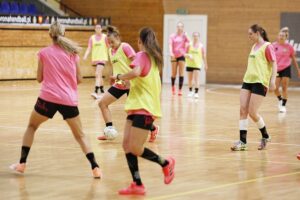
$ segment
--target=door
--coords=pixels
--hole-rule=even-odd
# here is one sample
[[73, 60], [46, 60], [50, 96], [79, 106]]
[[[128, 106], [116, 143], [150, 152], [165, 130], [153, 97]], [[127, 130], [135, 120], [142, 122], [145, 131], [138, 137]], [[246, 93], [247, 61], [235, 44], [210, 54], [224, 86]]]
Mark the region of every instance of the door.
[[[163, 82], [166, 83], [170, 83], [171, 71], [171, 60], [169, 50], [169, 37], [171, 34], [176, 32], [176, 28], [177, 24], [179, 21], [184, 23], [184, 29], [190, 39], [192, 40], [192, 33], [195, 32], [199, 32], [200, 34], [200, 40], [201, 42], [204, 46], [206, 53], [207, 51], [207, 16], [205, 15], [164, 15], [164, 41], [163, 45], [164, 57], [164, 65]], [[200, 85], [205, 85], [206, 81], [206, 74], [204, 69], [202, 69], [200, 75]], [[187, 83], [187, 76], [185, 71], [185, 83]], [[178, 83], [178, 77], [176, 82]]]

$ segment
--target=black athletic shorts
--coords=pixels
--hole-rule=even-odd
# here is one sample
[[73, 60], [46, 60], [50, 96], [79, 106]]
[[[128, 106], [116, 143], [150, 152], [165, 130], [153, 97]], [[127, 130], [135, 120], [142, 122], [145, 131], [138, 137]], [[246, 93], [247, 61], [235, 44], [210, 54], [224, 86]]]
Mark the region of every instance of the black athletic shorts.
[[287, 67], [287, 68], [283, 70], [278, 72], [277, 75], [277, 77], [281, 77], [279, 78], [286, 77], [291, 78], [291, 66]]
[[127, 94], [128, 97], [129, 93], [129, 89], [124, 90], [116, 88], [116, 87], [113, 86], [109, 88], [108, 91], [109, 93], [117, 99], [118, 99], [125, 94]]
[[266, 96], [268, 90], [269, 89], [260, 83], [246, 83], [244, 82], [242, 86], [242, 89], [250, 90], [251, 92], [252, 93], [257, 94], [262, 96]]
[[183, 56], [176, 58], [177, 63], [178, 62], [181, 61], [185, 61], [185, 57]]
[[79, 111], [77, 106], [70, 106], [58, 104], [46, 101], [40, 98], [38, 98], [34, 108], [36, 112], [37, 112], [40, 114], [49, 118], [53, 118], [53, 117], [57, 111], [62, 115], [64, 120], [71, 118], [73, 118], [79, 115]]
[[134, 115], [129, 115], [127, 116], [127, 120], [131, 120], [132, 122], [132, 126], [135, 127], [147, 130], [151, 130], [153, 125], [154, 120], [151, 116], [145, 115], [138, 115], [132, 114]]
[[185, 63], [185, 57], [183, 56], [179, 57], [174, 59], [176, 60], [171, 60], [171, 62], [175, 62], [184, 61]]
[[195, 70], [199, 70], [200, 72], [200, 68], [188, 67], [187, 65], [186, 70], [188, 72], [193, 72]]

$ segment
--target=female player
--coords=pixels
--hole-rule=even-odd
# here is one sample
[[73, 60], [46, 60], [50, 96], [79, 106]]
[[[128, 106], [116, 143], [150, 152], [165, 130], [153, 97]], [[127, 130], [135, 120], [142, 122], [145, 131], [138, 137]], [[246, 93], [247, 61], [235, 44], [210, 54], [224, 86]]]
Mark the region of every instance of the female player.
[[137, 54], [130, 66], [134, 69], [126, 74], [119, 74], [111, 78], [114, 80], [120, 81], [129, 80], [131, 85], [130, 92], [125, 105], [125, 109], [128, 115], [124, 131], [123, 146], [128, 164], [133, 180], [130, 186], [127, 188], [119, 190], [119, 194], [124, 195], [134, 194], [139, 195], [144, 195], [146, 191], [139, 174], [138, 161], [138, 156], [157, 163], [162, 167], [164, 175], [164, 180], [165, 184], [170, 184], [174, 177], [174, 172], [175, 160], [171, 157], [165, 159], [144, 146], [147, 136], [155, 118], [161, 117], [160, 97], [161, 91], [161, 87], [160, 72], [162, 68], [162, 53], [157, 41], [154, 31], [150, 28], [144, 28], [140, 31], [138, 43], [140, 51]]
[[178, 95], [181, 96], [182, 94], [182, 88], [184, 80], [184, 75], [185, 59], [184, 55], [186, 54], [186, 49], [190, 41], [189, 40], [185, 32], [184, 31], [184, 25], [182, 22], [178, 22], [177, 27], [177, 33], [172, 34], [169, 39], [169, 46], [171, 58], [172, 68], [172, 77], [171, 75], [172, 91], [173, 95], [177, 94], [176, 93], [175, 83], [177, 72], [178, 67], [179, 69], [179, 88]]
[[[201, 44], [199, 40], [200, 38], [200, 33], [198, 32], [194, 32], [193, 35], [193, 42], [187, 47], [188, 51], [186, 55], [185, 53], [186, 61], [186, 70], [188, 73], [188, 80], [189, 92], [188, 97], [192, 97], [199, 98], [198, 92], [199, 88], [199, 81], [200, 71], [203, 64], [204, 62], [206, 72], [208, 68], [207, 61], [205, 52], [202, 42]], [[193, 92], [193, 81], [194, 79], [195, 93], [193, 93]]]
[[91, 51], [92, 53], [91, 57], [92, 59], [92, 65], [96, 67], [95, 78], [96, 76], [95, 83], [95, 91], [90, 95], [96, 99], [99, 98], [99, 89], [101, 93], [104, 93], [103, 82], [102, 73], [105, 65], [108, 59], [108, 47], [109, 47], [106, 36], [103, 32], [102, 34], [102, 29], [101, 25], [96, 25], [95, 28], [95, 34], [91, 36], [88, 43], [88, 47], [83, 58], [85, 61], [87, 58]]
[[[136, 54], [132, 47], [129, 44], [121, 42], [120, 34], [117, 28], [113, 26], [107, 26], [107, 36], [110, 47], [109, 52], [109, 59], [113, 67], [113, 75], [129, 73], [128, 72], [132, 70], [129, 66], [133, 60]], [[113, 126], [111, 113], [108, 106], [117, 100], [125, 94], [129, 94], [130, 85], [129, 81], [123, 81], [119, 80], [114, 83], [108, 90], [104, 95], [100, 101], [99, 104], [104, 120], [106, 124], [106, 128], [104, 130], [104, 134], [98, 137], [99, 140], [108, 140], [106, 139], [112, 140], [116, 138], [117, 134], [117, 130]], [[158, 132], [158, 126], [153, 126], [151, 132], [149, 141], [153, 143], [155, 139]]]
[[[294, 66], [297, 71], [298, 77], [300, 77], [300, 70], [298, 64], [296, 60], [295, 53], [293, 46], [288, 43], [287, 41], [289, 34], [289, 30], [286, 26], [285, 28], [281, 29], [278, 35], [278, 37], [277, 41], [272, 44], [275, 50], [276, 57], [278, 69], [277, 70], [278, 74], [276, 80], [276, 87], [275, 94], [277, 97], [279, 101], [278, 107], [279, 111], [285, 113], [286, 111], [286, 105], [288, 97], [288, 89], [289, 81], [291, 77], [291, 62], [292, 60]], [[282, 97], [279, 89], [281, 83], [282, 89]]]
[[266, 148], [267, 142], [271, 139], [267, 132], [265, 124], [263, 118], [259, 115], [258, 110], [263, 100], [266, 95], [268, 88], [271, 92], [275, 90], [275, 82], [277, 70], [275, 53], [272, 46], [269, 42], [266, 31], [261, 27], [256, 24], [251, 26], [249, 30], [248, 29], [249, 38], [254, 44], [249, 55], [248, 59], [248, 63], [247, 70], [244, 76], [242, 88], [240, 94], [240, 119], [239, 123], [240, 133], [240, 140], [230, 148], [234, 151], [240, 151], [247, 150], [247, 143], [248, 115], [256, 124], [262, 135], [261, 142], [257, 150], [262, 150]]
[[38, 62], [37, 79], [39, 83], [42, 83], [41, 91], [30, 117], [29, 123], [25, 132], [23, 139], [20, 162], [16, 164], [11, 165], [10, 168], [20, 173], [24, 173], [26, 167], [26, 163], [29, 152], [32, 145], [35, 133], [41, 124], [54, 116], [57, 111], [63, 116], [70, 128], [75, 138], [80, 145], [82, 150], [85, 154], [91, 165], [92, 171], [95, 178], [101, 178], [100, 170], [90, 146], [87, 136], [83, 132], [81, 122], [79, 115], [78, 104], [77, 86], [81, 81], [80, 69], [78, 65], [79, 61], [78, 53], [80, 48], [72, 41], [64, 37], [65, 32], [64, 27], [57, 21], [50, 25], [49, 34], [53, 42], [53, 44], [41, 50], [38, 54], [39, 61]]

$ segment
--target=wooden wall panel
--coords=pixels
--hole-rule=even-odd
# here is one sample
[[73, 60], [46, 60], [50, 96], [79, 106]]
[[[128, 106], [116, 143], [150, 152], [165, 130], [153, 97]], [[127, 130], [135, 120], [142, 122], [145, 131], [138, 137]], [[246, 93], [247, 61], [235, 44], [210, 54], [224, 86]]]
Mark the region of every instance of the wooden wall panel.
[[102, 16], [110, 16], [112, 19], [112, 23], [120, 28], [124, 40], [132, 44], [136, 47], [137, 30], [142, 26], [149, 25], [154, 27], [162, 44], [163, 28], [163, 14], [175, 14], [177, 8], [184, 8], [188, 10], [189, 14], [204, 14], [208, 15], [208, 50], [208, 58], [209, 70], [207, 74], [207, 81], [210, 83], [241, 83], [246, 67], [247, 59], [251, 44], [248, 40], [247, 31], [249, 26], [255, 23], [259, 23], [266, 29], [272, 42], [275, 40], [280, 24], [280, 12], [300, 12], [300, 1], [288, 0], [264, 0], [266, 1], [256, 0], [251, 1], [245, 0], [228, 0], [224, 1], [218, 0], [159, 0], [154, 1], [146, 0], [142, 1], [134, 0], [104, 0], [100, 1], [94, 0], [87, 0], [84, 4], [79, 0], [63, 0], [63, 2], [83, 15]]
[[[51, 44], [51, 40], [49, 37], [47, 28], [25, 29], [22, 30], [18, 29], [8, 29], [3, 26], [0, 30], [0, 80], [13, 79], [31, 79], [36, 77], [37, 61], [37, 52], [42, 48], [47, 46]], [[82, 58], [87, 46], [89, 37], [94, 33], [93, 29], [88, 30], [66, 30], [66, 36], [75, 41], [83, 48], [80, 57]], [[83, 76], [87, 77], [94, 76], [94, 70], [90, 63], [90, 59], [84, 62], [81, 58], [80, 63]], [[108, 74], [107, 70], [104, 71]]]
[[[242, 77], [246, 68], [247, 58], [251, 45], [248, 40], [247, 31], [250, 25], [257, 23], [261, 24], [266, 29], [272, 42], [275, 40], [280, 24], [280, 12], [300, 12], [300, 1], [290, 0], [254, 0], [250, 1], [246, 0], [228, 0], [224, 1], [218, 0], [136, 0], [88, 0], [84, 1], [78, 0], [62, 0], [64, 3], [84, 16], [98, 16], [111, 17], [112, 23], [120, 29], [123, 40], [131, 44], [137, 51], [137, 44], [138, 30], [143, 26], [152, 26], [157, 33], [158, 37], [162, 47], [163, 31], [163, 14], [175, 14], [177, 8], [186, 8], [190, 14], [204, 14], [208, 15], [208, 40], [207, 45], [209, 70], [207, 74], [207, 81], [210, 83], [241, 83]], [[0, 29], [0, 46], [26, 46], [31, 47], [35, 46], [40, 47], [47, 45], [49, 41], [45, 30], [33, 32], [13, 31], [9, 33], [4, 30]], [[86, 47], [89, 36], [94, 33], [91, 29], [90, 31], [71, 31], [67, 32], [68, 36], [77, 41], [84, 47]], [[87, 70], [84, 75], [93, 75]], [[83, 65], [89, 66], [89, 62], [83, 62]]]
[[83, 4], [81, 0], [62, 0], [62, 2], [78, 12], [84, 16], [98, 16], [111, 17], [112, 24], [118, 27], [121, 33], [123, 41], [130, 43], [137, 51], [137, 44], [138, 32], [141, 27], [146, 26], [150, 26], [156, 31], [158, 39], [162, 47], [163, 29], [163, 9], [161, 0], [100, 0], [85, 0]]
[[[17, 79], [33, 79], [36, 77], [37, 63], [37, 52], [42, 48], [38, 47], [0, 47], [0, 80]], [[83, 76], [86, 77], [94, 76], [94, 67], [91, 66], [89, 61], [84, 61], [81, 59], [80, 61], [81, 71]], [[84, 51], [79, 54], [82, 59]], [[109, 73], [107, 69], [103, 72], [105, 74]]]
[[207, 74], [207, 81], [211, 83], [241, 83], [243, 75], [246, 69], [247, 57], [251, 47], [251, 44], [248, 39], [247, 33], [248, 27], [255, 23], [261, 24], [265, 28], [269, 35], [271, 41], [275, 41], [280, 25], [280, 12], [300, 12], [300, 1], [288, 0], [283, 1], [281, 0], [254, 0], [250, 1], [246, 0], [228, 0], [224, 1], [216, 0], [163, 0], [164, 14], [175, 14], [177, 8], [186, 8], [189, 12], [189, 14], [204, 14], [208, 15], [208, 40], [207, 45], [209, 70]]

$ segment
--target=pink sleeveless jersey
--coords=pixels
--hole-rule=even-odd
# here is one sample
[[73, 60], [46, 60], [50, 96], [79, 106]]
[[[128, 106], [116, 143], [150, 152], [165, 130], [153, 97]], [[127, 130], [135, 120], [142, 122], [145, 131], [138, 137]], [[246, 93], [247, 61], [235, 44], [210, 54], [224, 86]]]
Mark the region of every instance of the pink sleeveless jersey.
[[76, 65], [79, 61], [79, 55], [70, 54], [57, 45], [52, 45], [47, 47], [40, 50], [38, 54], [38, 58], [43, 65], [43, 78], [42, 85], [39, 97], [47, 101], [63, 105], [74, 106], [78, 106], [77, 81], [77, 74]]
[[183, 56], [184, 56], [187, 51], [187, 46], [189, 43], [190, 42], [188, 38], [185, 33], [184, 33], [180, 35], [176, 34], [172, 34], [169, 39], [169, 44], [173, 45], [172, 46], [172, 51], [170, 52], [171, 56], [174, 56], [176, 58]]
[[272, 44], [274, 48], [277, 61], [277, 71], [279, 72], [285, 69], [291, 65], [291, 58], [295, 53], [295, 52], [292, 46], [288, 43], [282, 44], [277, 43], [279, 42], [275, 42]]

